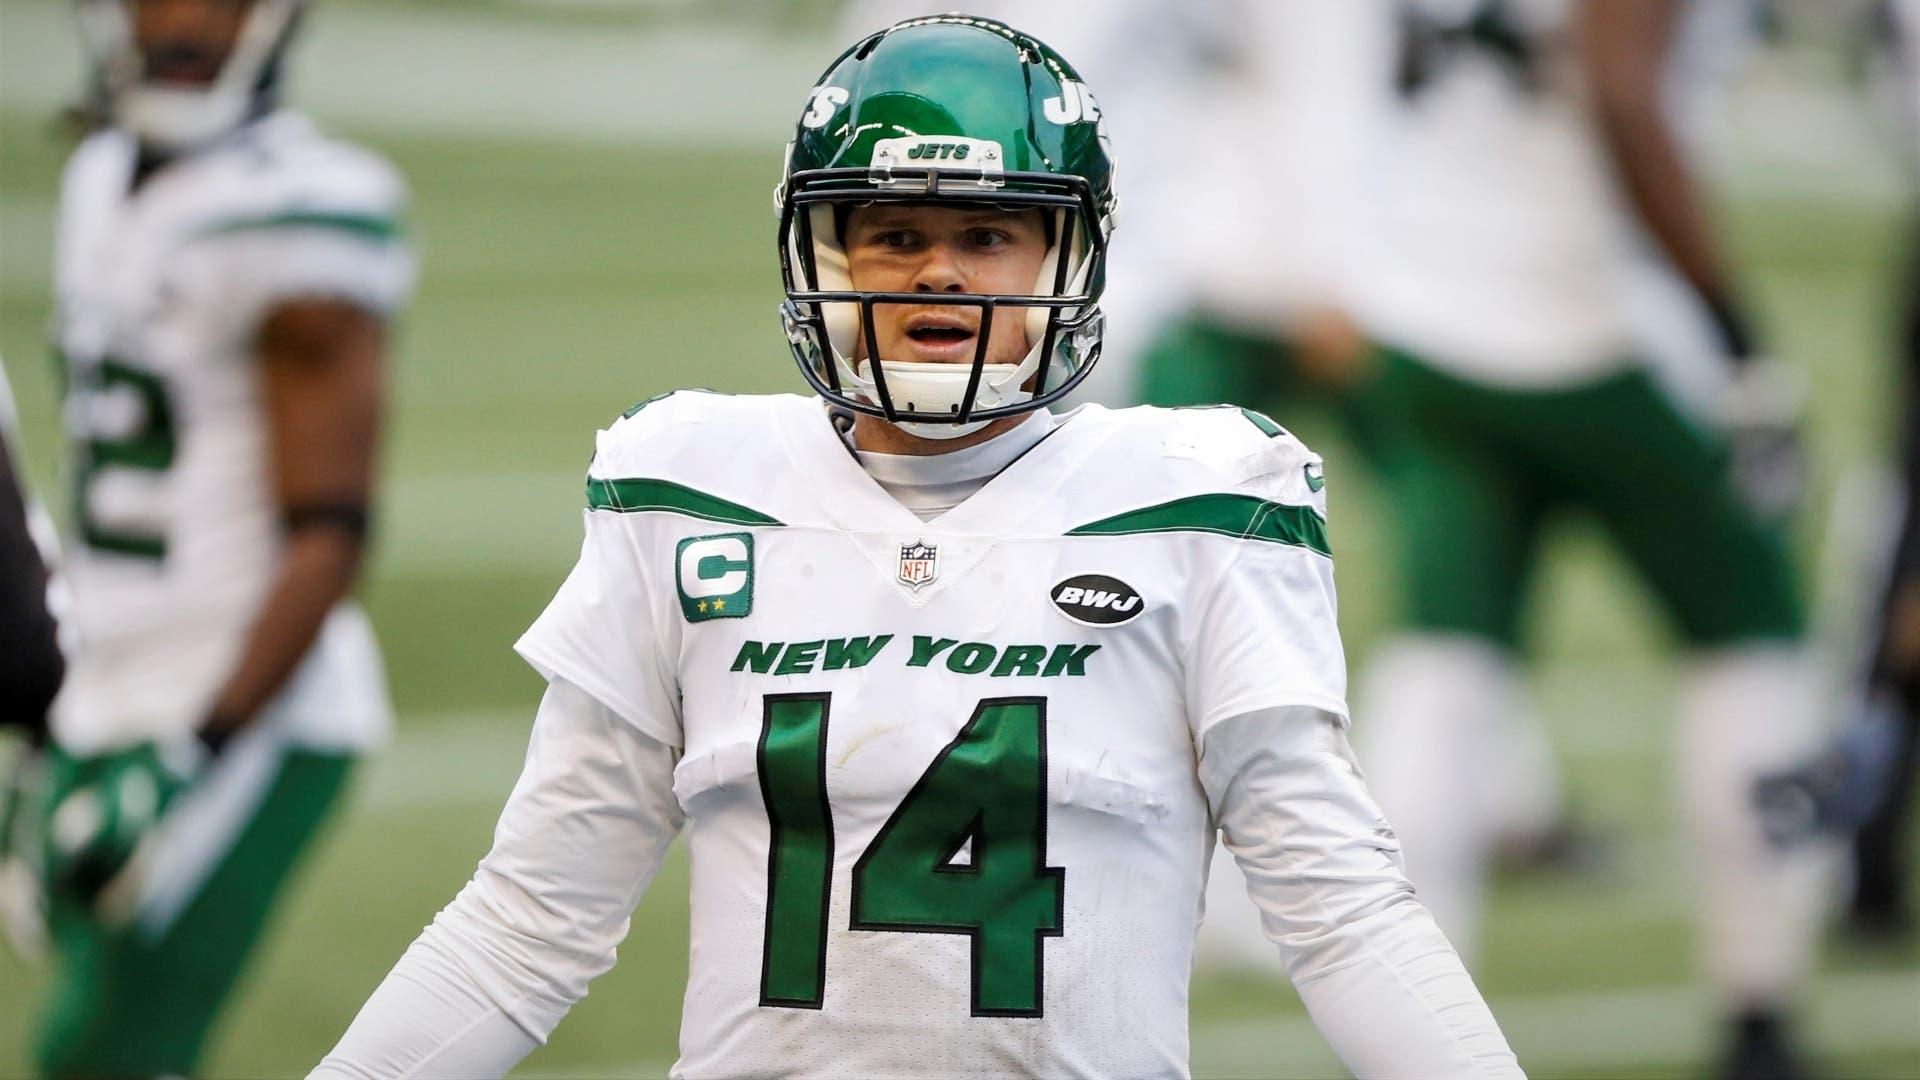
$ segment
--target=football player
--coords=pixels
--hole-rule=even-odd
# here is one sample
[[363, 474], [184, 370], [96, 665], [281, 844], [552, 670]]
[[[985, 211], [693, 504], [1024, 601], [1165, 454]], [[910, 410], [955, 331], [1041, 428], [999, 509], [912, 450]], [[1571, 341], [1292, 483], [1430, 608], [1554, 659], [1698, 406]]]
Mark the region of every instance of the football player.
[[0, 781], [0, 929], [18, 956], [36, 960], [44, 953], [45, 935], [37, 867], [37, 831], [33, 828], [35, 784], [45, 741], [48, 709], [64, 677], [65, 664], [51, 607], [48, 561], [53, 549], [53, 532], [40, 503], [27, 499], [18, 467], [15, 406], [4, 370], [0, 365], [0, 639], [9, 646], [0, 655], [0, 730], [12, 729], [19, 739]]
[[[1791, 842], [1836, 831], [1852, 841], [1854, 867], [1845, 918], [1847, 928], [1862, 939], [1902, 949], [1911, 939], [1915, 921], [1909, 839], [1920, 759], [1920, 234], [1917, 230], [1905, 270], [1907, 295], [1896, 347], [1904, 358], [1901, 424], [1901, 496], [1898, 513], [1885, 515], [1884, 547], [1866, 561], [1880, 565], [1879, 597], [1848, 718], [1830, 748], [1816, 760], [1768, 780], [1762, 796], [1780, 838]], [[1913, 163], [1920, 163], [1920, 0], [1888, 0], [1875, 6], [1869, 23], [1873, 86]]]
[[1472, 954], [1495, 825], [1485, 800], [1522, 689], [1522, 608], [1548, 519], [1569, 510], [1593, 516], [1660, 600], [1691, 655], [1677, 713], [1678, 787], [1699, 881], [1693, 892], [1703, 963], [1727, 1023], [1724, 1068], [1729, 1075], [1789, 1075], [1797, 1068], [1784, 1017], [1813, 961], [1826, 852], [1772, 844], [1754, 801], [1757, 781], [1807, 752], [1820, 735], [1802, 611], [1779, 526], [1796, 488], [1790, 381], [1760, 346], [1682, 150], [1676, 114], [1736, 52], [1741, 6], [1654, 0], [1415, 0], [1403, 5], [1393, 115], [1386, 128], [1370, 258], [1351, 275], [1349, 296], [1376, 349], [1352, 391], [1357, 431], [1381, 471], [1408, 598], [1406, 631], [1377, 652], [1359, 695], [1370, 721], [1361, 750], [1388, 814], [1405, 830], [1411, 876], [1443, 926]]
[[411, 290], [412, 259], [399, 231], [403, 184], [384, 162], [327, 137], [278, 104], [286, 52], [305, 5], [299, 0], [79, 0], [75, 7], [93, 76], [100, 127], [75, 150], [64, 175], [57, 234], [55, 335], [64, 370], [75, 504], [65, 572], [76, 648], [51, 721], [55, 743], [42, 784], [49, 925], [57, 965], [38, 1037], [39, 1066], [52, 1076], [190, 1075], [215, 1017], [300, 855], [335, 806], [356, 760], [390, 722], [383, 677], [370, 626], [349, 599], [367, 533], [389, 322]]
[[[1917, 775], [1920, 771], [1920, 226], [1916, 226], [1906, 270], [1908, 294], [1901, 345], [1905, 360], [1905, 403], [1903, 416], [1905, 505], [1891, 578], [1882, 601], [1881, 616], [1868, 679], [1868, 697], [1875, 712], [1892, 721], [1885, 767], [1888, 789], [1854, 835], [1855, 885], [1848, 904], [1848, 923], [1861, 934], [1896, 941], [1909, 940], [1916, 922], [1910, 841]], [[1884, 37], [1883, 82], [1897, 115], [1902, 121], [1910, 163], [1920, 163], [1920, 0], [1889, 0], [1880, 7]]]
[[[40, 507], [27, 499], [15, 443], [16, 411], [4, 367], [0, 367], [0, 639], [10, 643], [0, 657], [0, 729], [15, 728], [34, 746], [43, 742], [47, 712], [64, 676], [65, 666], [49, 604], [48, 567], [41, 543], [48, 534]], [[5, 846], [6, 829], [0, 826], [0, 850]]]
[[316, 1076], [501, 1075], [543, 1040], [612, 960], [633, 908], [683, 826], [692, 855], [692, 956], [675, 1075], [1181, 1075], [1187, 1068], [1187, 979], [1214, 826], [1239, 858], [1310, 1010], [1345, 1063], [1360, 1075], [1517, 1075], [1513, 1057], [1474, 985], [1399, 873], [1396, 839], [1368, 799], [1345, 745], [1344, 683], [1318, 459], [1266, 417], [1235, 408], [1047, 411], [1091, 372], [1103, 336], [1099, 297], [1114, 208], [1113, 169], [1096, 99], [1057, 52], [987, 18], [947, 14], [910, 20], [861, 39], [830, 66], [806, 99], [777, 192], [788, 342], [815, 396], [739, 397], [683, 390], [637, 406], [602, 434], [587, 479], [586, 539], [579, 564], [517, 648], [548, 679], [525, 770], [474, 880], [407, 951]]

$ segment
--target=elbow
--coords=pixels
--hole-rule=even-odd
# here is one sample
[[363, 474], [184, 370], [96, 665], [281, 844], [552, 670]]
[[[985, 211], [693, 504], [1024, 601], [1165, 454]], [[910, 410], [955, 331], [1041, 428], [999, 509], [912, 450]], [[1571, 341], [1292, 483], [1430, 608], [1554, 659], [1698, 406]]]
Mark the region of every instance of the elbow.
[[625, 934], [625, 924], [600, 928], [545, 901], [508, 876], [490, 870], [483, 864], [472, 882], [436, 917], [421, 941], [434, 937], [434, 946], [461, 958], [463, 963], [488, 970], [490, 984], [512, 987], [506, 998], [536, 1002], [541, 1010], [562, 1012], [586, 993], [587, 983], [612, 966], [618, 939]]
[[1591, 115], [1604, 137], [1615, 143], [1632, 141], [1638, 135], [1661, 132], [1665, 123], [1664, 107], [1658, 89], [1639, 79], [1600, 80], [1594, 87], [1589, 108]]
[[295, 572], [308, 577], [330, 594], [329, 599], [337, 602], [352, 592], [364, 561], [367, 525], [363, 511], [350, 521], [348, 509], [341, 508], [338, 516], [298, 519], [290, 513], [284, 558], [286, 566]]
[[1321, 919], [1298, 924], [1288, 933], [1276, 936], [1286, 968], [1296, 983], [1334, 972], [1366, 959], [1377, 941], [1397, 928], [1412, 924], [1432, 925], [1431, 917], [1403, 879], [1396, 884], [1356, 896], [1341, 905], [1324, 907]]

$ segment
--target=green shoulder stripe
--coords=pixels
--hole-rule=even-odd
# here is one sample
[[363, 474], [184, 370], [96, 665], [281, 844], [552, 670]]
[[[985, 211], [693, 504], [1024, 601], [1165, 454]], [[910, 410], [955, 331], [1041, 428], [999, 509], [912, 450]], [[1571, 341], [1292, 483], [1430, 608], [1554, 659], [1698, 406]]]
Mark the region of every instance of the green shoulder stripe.
[[589, 509], [627, 513], [653, 511], [668, 512], [728, 524], [748, 526], [780, 526], [782, 522], [752, 509], [668, 481], [642, 478], [598, 479], [590, 477], [587, 482], [587, 500]]
[[1265, 415], [1259, 412], [1242, 407], [1238, 409], [1244, 417], [1265, 435], [1269, 438], [1276, 438], [1286, 433], [1282, 427]]
[[375, 215], [318, 211], [290, 211], [257, 217], [232, 219], [212, 225], [203, 231], [203, 235], [219, 235], [278, 228], [317, 228], [349, 233], [368, 239], [383, 241], [398, 239], [404, 233], [400, 223], [394, 218]]
[[1173, 532], [1201, 532], [1305, 547], [1331, 558], [1324, 520], [1310, 507], [1277, 503], [1245, 494], [1205, 494], [1181, 499], [1116, 515], [1068, 531], [1068, 536], [1128, 535]]

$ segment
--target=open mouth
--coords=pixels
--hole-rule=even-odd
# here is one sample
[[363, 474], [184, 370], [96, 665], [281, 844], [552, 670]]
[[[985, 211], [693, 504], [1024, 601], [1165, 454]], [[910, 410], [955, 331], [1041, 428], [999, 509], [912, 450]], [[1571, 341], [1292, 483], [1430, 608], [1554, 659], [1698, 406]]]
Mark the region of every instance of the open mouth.
[[187, 86], [204, 86], [212, 83], [220, 74], [221, 58], [205, 50], [190, 46], [162, 45], [149, 52], [142, 67], [143, 77], [147, 82]]
[[908, 318], [905, 330], [906, 336], [923, 356], [942, 359], [959, 356], [970, 357], [977, 334], [976, 328], [960, 317], [933, 313], [921, 313]]

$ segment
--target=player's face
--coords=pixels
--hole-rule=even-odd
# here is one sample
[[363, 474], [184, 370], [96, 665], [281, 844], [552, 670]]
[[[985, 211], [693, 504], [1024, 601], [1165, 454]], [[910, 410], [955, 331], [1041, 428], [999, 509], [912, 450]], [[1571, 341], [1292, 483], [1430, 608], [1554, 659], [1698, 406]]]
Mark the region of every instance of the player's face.
[[143, 79], [150, 83], [194, 87], [209, 86], [218, 76], [243, 27], [252, 0], [135, 0], [132, 6], [135, 41], [143, 61]]
[[[890, 361], [969, 363], [974, 359], [983, 312], [980, 308], [937, 303], [940, 294], [1032, 294], [1048, 248], [1042, 212], [888, 204], [853, 207], [845, 230], [851, 282], [856, 290], [925, 294], [927, 304], [874, 304], [875, 335], [880, 355]], [[1025, 335], [1028, 308], [1009, 307], [994, 311], [986, 363], [1016, 364], [1031, 347]], [[855, 361], [868, 359], [864, 331], [858, 338]]]

